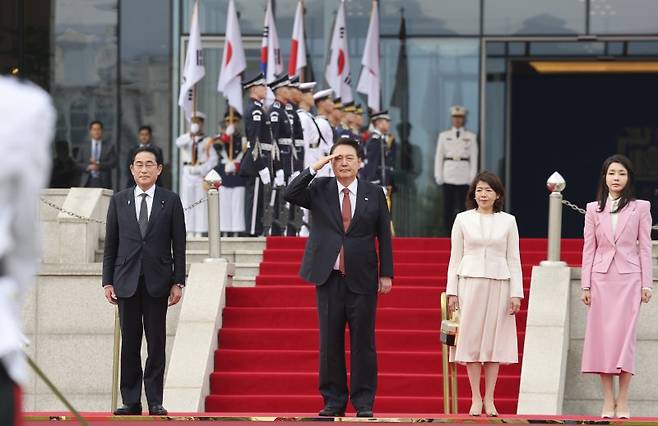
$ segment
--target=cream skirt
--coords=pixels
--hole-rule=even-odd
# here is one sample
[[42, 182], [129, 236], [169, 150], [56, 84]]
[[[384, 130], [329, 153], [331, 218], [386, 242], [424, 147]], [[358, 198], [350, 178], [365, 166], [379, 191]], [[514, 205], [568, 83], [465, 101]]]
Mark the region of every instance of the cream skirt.
[[480, 362], [495, 362], [505, 364], [518, 363], [518, 351], [516, 321], [516, 317], [507, 313], [510, 297], [509, 280], [497, 280], [482, 278], [460, 277], [458, 286], [459, 290], [460, 322], [456, 348], [451, 348], [450, 359], [459, 363]]

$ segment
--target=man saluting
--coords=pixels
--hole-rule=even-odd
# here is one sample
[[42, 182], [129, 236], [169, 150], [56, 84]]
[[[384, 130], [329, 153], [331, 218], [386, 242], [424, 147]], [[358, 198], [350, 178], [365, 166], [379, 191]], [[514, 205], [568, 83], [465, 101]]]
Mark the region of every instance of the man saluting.
[[[392, 287], [393, 266], [389, 211], [384, 194], [379, 186], [357, 179], [359, 164], [357, 140], [342, 138], [333, 145], [329, 155], [322, 158], [305, 170], [288, 185], [284, 195], [285, 200], [310, 210], [313, 219], [300, 273], [301, 277], [316, 285], [317, 304], [320, 328], [320, 355], [319, 388], [324, 400], [324, 408], [320, 411], [319, 416], [343, 416], [348, 399], [344, 346], [345, 325], [349, 323], [351, 350], [351, 379], [349, 398], [359, 417], [372, 417], [372, 410], [377, 384], [377, 359], [375, 347], [375, 315], [378, 293], [388, 293]], [[317, 171], [330, 161], [336, 177], [315, 177]], [[379, 263], [375, 244], [375, 238], [379, 244]]]

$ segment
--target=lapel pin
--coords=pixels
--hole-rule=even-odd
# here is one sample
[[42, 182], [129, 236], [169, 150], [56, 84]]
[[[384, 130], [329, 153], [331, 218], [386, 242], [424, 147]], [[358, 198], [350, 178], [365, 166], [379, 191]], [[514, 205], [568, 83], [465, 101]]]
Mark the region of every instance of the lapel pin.
[[366, 197], [363, 198], [365, 199], [363, 200], [368, 201], [368, 198]]
[[161, 202], [161, 207], [163, 210], [165, 203], [165, 202], [163, 199]]
[[128, 203], [126, 204], [130, 205], [131, 204], [131, 200], [128, 200]]

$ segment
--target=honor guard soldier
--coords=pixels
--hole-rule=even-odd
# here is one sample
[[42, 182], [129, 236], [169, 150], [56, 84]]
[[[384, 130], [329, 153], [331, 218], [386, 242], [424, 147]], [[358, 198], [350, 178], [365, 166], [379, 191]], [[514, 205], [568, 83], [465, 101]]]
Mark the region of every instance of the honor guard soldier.
[[299, 106], [302, 99], [302, 92], [300, 86], [299, 77], [296, 76], [290, 79], [289, 94], [289, 102], [287, 103], [285, 108], [290, 120], [292, 124], [292, 139], [295, 152], [293, 163], [292, 173], [288, 181], [289, 183], [299, 173], [304, 170], [304, 148], [305, 150], [303, 129], [299, 114]]
[[[322, 134], [315, 118], [311, 112], [314, 103], [313, 92], [316, 82], [305, 82], [299, 84], [300, 95], [299, 108], [297, 112], [301, 123], [304, 140], [304, 162], [303, 167], [307, 168], [323, 156], [328, 154], [327, 144]], [[302, 236], [309, 236], [310, 215], [308, 210], [302, 208], [303, 214], [297, 235]], [[300, 218], [295, 217], [293, 221], [296, 225], [300, 224]]]
[[451, 111], [452, 128], [439, 133], [435, 158], [434, 175], [436, 183], [443, 188], [443, 220], [445, 235], [449, 235], [456, 214], [463, 210], [467, 191], [478, 170], [478, 147], [476, 134], [464, 128], [467, 112], [466, 108], [459, 106], [452, 106]]
[[[268, 84], [275, 96], [275, 100], [270, 109], [269, 118], [273, 144], [278, 147], [280, 167], [274, 171], [274, 183], [270, 201], [265, 200], [266, 210], [264, 228], [267, 235], [285, 235], [289, 213], [281, 196], [282, 190], [293, 172], [293, 165], [296, 158], [296, 152], [293, 145], [293, 123], [285, 107], [289, 103], [290, 95], [290, 83], [287, 73]], [[272, 214], [268, 213], [271, 208]]]
[[[292, 141], [293, 157], [291, 174], [287, 179], [287, 183], [291, 182], [304, 168], [304, 136], [301, 122], [298, 111], [302, 96], [300, 86], [299, 77], [295, 76], [289, 80], [288, 99], [285, 109], [289, 120], [292, 124]], [[302, 207], [288, 205], [289, 213], [289, 220], [287, 229], [284, 235], [293, 236], [299, 235], [304, 223]]]
[[[226, 236], [238, 236], [245, 231], [245, 190], [246, 178], [239, 175], [240, 164], [244, 153], [242, 136], [239, 130], [241, 115], [236, 111], [229, 111], [225, 113], [223, 126], [220, 126], [220, 132], [213, 142], [219, 158], [219, 162], [215, 169], [222, 178], [222, 184], [219, 189], [220, 205], [220, 231]], [[246, 140], [244, 147], [246, 149]]]
[[371, 115], [371, 121], [373, 128], [366, 146], [367, 157], [364, 169], [365, 179], [375, 184], [382, 186], [386, 195], [390, 209], [391, 196], [393, 188], [393, 178], [394, 164], [396, 152], [396, 145], [394, 137], [389, 133], [390, 123], [390, 117], [387, 111], [382, 111]]
[[290, 120], [285, 108], [289, 100], [289, 80], [287, 75], [283, 75], [268, 85], [275, 95], [275, 100], [271, 107], [269, 114], [269, 118], [273, 142], [278, 146], [281, 164], [281, 168], [275, 171], [275, 176], [274, 183], [276, 187], [284, 186], [287, 179], [292, 173], [292, 169], [294, 152], [292, 144], [292, 127], [293, 123]]
[[370, 139], [367, 127], [364, 127], [364, 110], [362, 104], [357, 104], [355, 113], [356, 115], [356, 123], [355, 127], [356, 131], [359, 135], [361, 141], [365, 144]]
[[[203, 132], [203, 127], [206, 116], [202, 112], [194, 111], [190, 120], [190, 131], [178, 137], [175, 144], [180, 150], [181, 167], [179, 192], [182, 204], [185, 208], [205, 197], [205, 193], [203, 184], [205, 175], [217, 165], [218, 161], [217, 153], [212, 147], [212, 138], [205, 136]], [[195, 207], [185, 212], [185, 220], [188, 237], [199, 237], [208, 232], [208, 221], [206, 208]]]
[[245, 215], [246, 233], [251, 236], [263, 235], [263, 214], [264, 190], [265, 186], [270, 187], [274, 160], [276, 154], [271, 138], [271, 133], [267, 116], [264, 110], [264, 100], [267, 94], [266, 82], [263, 73], [258, 75], [244, 82], [242, 87], [250, 93], [245, 118], [245, 129], [247, 141], [247, 150], [242, 158], [239, 175], [246, 178], [245, 191]]
[[339, 128], [337, 132], [339, 137], [343, 137], [356, 140], [358, 141], [358, 135], [353, 132], [353, 125], [355, 121], [355, 114], [356, 108], [354, 102], [349, 102], [342, 105], [342, 119]]
[[[333, 89], [327, 89], [313, 94], [313, 99], [316, 107], [317, 113], [315, 117], [315, 122], [318, 126], [320, 135], [322, 135], [322, 143], [325, 144], [325, 148], [320, 148], [321, 157], [327, 155], [334, 143], [334, 132], [329, 119], [332, 115], [335, 107], [332, 99]], [[329, 163], [317, 172], [316, 176], [333, 176], [333, 172]], [[309, 159], [309, 165], [315, 164]]]
[[333, 102], [334, 106], [331, 116], [327, 117], [332, 127], [334, 134], [334, 142], [340, 137], [341, 123], [343, 119], [342, 102], [340, 98], [334, 98]]

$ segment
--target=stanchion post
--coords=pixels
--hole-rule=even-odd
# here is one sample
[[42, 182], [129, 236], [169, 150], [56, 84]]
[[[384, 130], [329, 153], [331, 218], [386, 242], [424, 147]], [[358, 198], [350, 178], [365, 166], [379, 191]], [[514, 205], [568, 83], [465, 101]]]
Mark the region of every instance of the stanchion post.
[[452, 414], [458, 414], [458, 389], [457, 364], [458, 363], [454, 362], [450, 364], [451, 376], [450, 380], [451, 384], [451, 392], [452, 410]]
[[[449, 354], [449, 349], [448, 345], [442, 344], [442, 361], [443, 395], [443, 408], [444, 414], [450, 414], [450, 377]], [[441, 321], [448, 319], [447, 304], [447, 296], [445, 292], [441, 292]]]
[[221, 184], [221, 178], [215, 170], [211, 170], [205, 177], [205, 181], [208, 187], [208, 231], [209, 253], [209, 259], [219, 259], [221, 255], [220, 218], [219, 202], [219, 188]]
[[112, 370], [112, 388], [111, 411], [112, 413], [117, 409], [118, 405], [119, 371], [120, 358], [121, 336], [120, 321], [118, 307], [115, 307], [114, 312], [115, 312], [114, 329], [113, 359]]
[[561, 192], [566, 188], [566, 181], [558, 172], [554, 172], [547, 181], [547, 187], [550, 192], [549, 199], [549, 212], [548, 235], [548, 253], [547, 260], [541, 262], [541, 266], [561, 266], [567, 264], [560, 260], [561, 227], [562, 215], [562, 200], [563, 198]]

